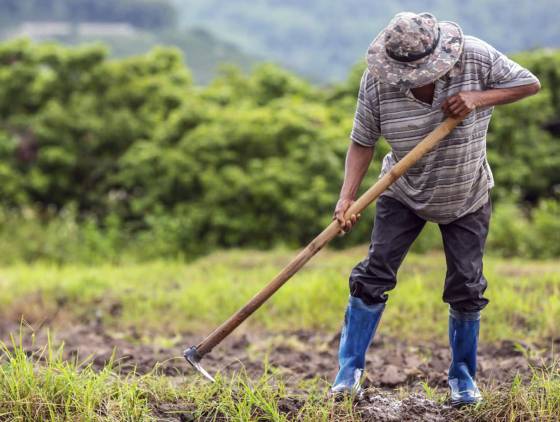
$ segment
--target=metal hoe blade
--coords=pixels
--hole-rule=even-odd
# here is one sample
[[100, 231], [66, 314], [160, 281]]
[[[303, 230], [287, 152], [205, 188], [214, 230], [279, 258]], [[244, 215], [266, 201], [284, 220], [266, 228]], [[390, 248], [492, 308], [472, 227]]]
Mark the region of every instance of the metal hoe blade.
[[193, 346], [183, 351], [183, 355], [189, 364], [196, 370], [211, 382], [215, 382], [215, 379], [201, 366], [200, 362], [202, 358], [198, 352], [195, 346]]

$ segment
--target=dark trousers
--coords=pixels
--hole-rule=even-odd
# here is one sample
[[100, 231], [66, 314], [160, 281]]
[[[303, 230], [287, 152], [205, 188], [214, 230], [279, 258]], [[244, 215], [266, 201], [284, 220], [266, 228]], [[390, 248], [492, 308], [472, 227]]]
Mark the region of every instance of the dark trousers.
[[[389, 296], [385, 293], [396, 286], [396, 274], [408, 250], [421, 231], [426, 222], [401, 202], [383, 195], [377, 200], [376, 213], [368, 257], [352, 269], [349, 281], [351, 295], [360, 298], [367, 304], [384, 303]], [[453, 310], [461, 312], [476, 312], [487, 306], [488, 300], [482, 296], [488, 284], [483, 274], [483, 251], [488, 232], [491, 210], [491, 204], [489, 200], [483, 207], [448, 224], [439, 224], [442, 236], [447, 266], [443, 295], [443, 300], [450, 305]]]

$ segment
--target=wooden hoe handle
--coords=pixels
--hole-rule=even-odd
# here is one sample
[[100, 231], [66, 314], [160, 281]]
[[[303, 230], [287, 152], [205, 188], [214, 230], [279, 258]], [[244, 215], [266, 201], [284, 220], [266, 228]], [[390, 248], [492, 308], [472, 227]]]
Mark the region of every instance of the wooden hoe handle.
[[[337, 236], [340, 231], [340, 224], [336, 220], [331, 223], [314, 239], [266, 286], [253, 297], [250, 301], [216, 329], [195, 348], [200, 358], [208, 353], [263, 304], [287, 281], [297, 272], [318, 252], [330, 241]], [[438, 145], [463, 119], [449, 117], [429, 134], [398, 162], [381, 178], [351, 205], [344, 216], [348, 218], [353, 214], [358, 214], [374, 201], [392, 184], [423, 156]]]

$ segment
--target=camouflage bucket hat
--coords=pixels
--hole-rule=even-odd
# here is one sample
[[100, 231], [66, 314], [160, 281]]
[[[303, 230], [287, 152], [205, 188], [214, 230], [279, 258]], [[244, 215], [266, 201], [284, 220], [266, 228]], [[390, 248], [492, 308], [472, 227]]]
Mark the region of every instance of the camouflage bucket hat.
[[370, 73], [381, 82], [405, 88], [413, 88], [429, 84], [449, 72], [458, 60], [462, 51], [464, 39], [461, 28], [454, 22], [443, 21], [438, 23], [437, 19], [429, 13], [416, 14], [411, 12], [403, 12], [397, 14], [390, 22], [388, 26], [374, 39], [369, 48], [366, 57]]

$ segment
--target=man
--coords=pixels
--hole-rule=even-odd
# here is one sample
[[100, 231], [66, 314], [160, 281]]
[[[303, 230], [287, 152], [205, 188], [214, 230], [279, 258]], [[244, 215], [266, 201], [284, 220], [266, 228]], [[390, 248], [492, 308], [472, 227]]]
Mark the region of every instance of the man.
[[367, 54], [368, 67], [362, 77], [350, 145], [347, 153], [344, 181], [334, 215], [344, 233], [349, 231], [360, 215], [353, 215], [346, 221], [344, 214], [353, 201], [372, 158], [376, 141], [382, 135], [393, 149], [383, 160], [382, 176], [447, 116], [465, 117], [453, 132], [390, 187], [377, 201], [376, 214], [368, 256], [353, 269], [349, 278], [350, 298], [346, 311], [339, 349], [339, 371], [332, 388], [333, 393], [359, 393], [366, 352], [373, 337], [388, 298], [387, 292], [395, 287], [397, 271], [409, 248], [427, 221], [438, 223], [442, 236], [447, 265], [443, 299], [450, 306], [449, 338], [452, 355], [448, 378], [452, 404], [459, 405], [479, 402], [480, 394], [475, 382], [477, 347], [481, 311], [489, 301], [483, 296], [487, 283], [482, 271], [483, 250], [488, 231], [491, 209], [489, 191], [493, 186], [493, 177], [486, 158], [486, 133], [494, 106], [513, 102], [540, 91], [540, 84], [536, 77], [486, 43], [472, 36], [464, 36], [460, 27], [452, 22], [440, 22], [431, 14], [398, 13], [372, 43]]

